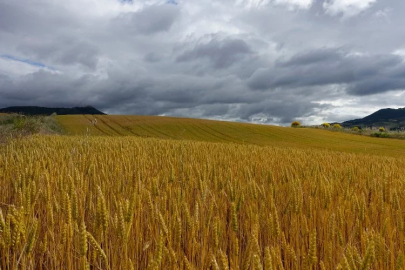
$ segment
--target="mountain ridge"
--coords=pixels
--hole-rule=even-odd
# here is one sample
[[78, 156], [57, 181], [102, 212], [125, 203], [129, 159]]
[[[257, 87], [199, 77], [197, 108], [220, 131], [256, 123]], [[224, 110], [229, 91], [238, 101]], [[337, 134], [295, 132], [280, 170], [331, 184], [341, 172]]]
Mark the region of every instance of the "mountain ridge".
[[0, 109], [0, 113], [19, 113], [25, 115], [50, 115], [54, 113], [58, 115], [78, 115], [82, 114], [99, 115], [106, 115], [106, 114], [91, 106], [77, 107], [66, 108], [62, 107], [51, 107], [31, 106], [13, 106]]
[[405, 108], [391, 109], [393, 108], [383, 108], [369, 115], [362, 118], [351, 120], [346, 121], [341, 123], [342, 126], [347, 127], [359, 126], [360, 127], [366, 127], [385, 126], [391, 129], [397, 129], [405, 127]]

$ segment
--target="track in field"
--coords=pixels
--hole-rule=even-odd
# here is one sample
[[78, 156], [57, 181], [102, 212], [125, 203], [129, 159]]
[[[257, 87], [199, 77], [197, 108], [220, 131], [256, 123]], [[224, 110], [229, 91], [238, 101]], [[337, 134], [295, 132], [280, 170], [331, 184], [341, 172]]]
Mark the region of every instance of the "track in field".
[[165, 139], [188, 140], [250, 144], [265, 146], [292, 147], [307, 147], [319, 149], [334, 150], [357, 153], [380, 154], [392, 156], [399, 155], [405, 155], [405, 142], [400, 140], [376, 138], [309, 128], [294, 128], [252, 124], [196, 119], [154, 116], [102, 115], [69, 115], [56, 117], [68, 134], [77, 135], [128, 136], [149, 137]]

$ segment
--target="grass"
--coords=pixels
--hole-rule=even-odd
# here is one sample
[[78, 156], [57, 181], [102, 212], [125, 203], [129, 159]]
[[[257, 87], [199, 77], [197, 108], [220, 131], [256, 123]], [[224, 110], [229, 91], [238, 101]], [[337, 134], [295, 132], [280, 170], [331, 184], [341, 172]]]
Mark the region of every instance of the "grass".
[[[100, 116], [78, 115], [76, 116], [57, 116], [56, 118], [68, 134], [74, 135], [131, 136], [181, 140], [193, 140], [209, 142], [222, 142], [244, 144], [250, 144], [262, 146], [272, 146], [301, 148], [322, 149], [354, 153], [362, 153], [382, 155], [396, 156], [405, 154], [405, 145], [402, 141], [358, 136], [341, 132], [331, 132], [322, 129], [306, 128], [292, 128], [262, 125], [196, 119], [150, 116], [122, 116], [110, 115]], [[97, 124], [91, 124], [91, 121], [97, 119]]]

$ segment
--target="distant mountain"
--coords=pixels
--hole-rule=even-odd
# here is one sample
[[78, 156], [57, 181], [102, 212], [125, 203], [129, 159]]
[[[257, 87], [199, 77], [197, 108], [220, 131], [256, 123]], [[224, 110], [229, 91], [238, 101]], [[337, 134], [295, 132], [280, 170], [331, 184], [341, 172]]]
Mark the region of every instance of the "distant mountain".
[[81, 114], [102, 115], [106, 114], [91, 106], [80, 107], [66, 108], [53, 108], [34, 106], [14, 106], [0, 109], [0, 113], [20, 113], [24, 115], [50, 115], [54, 113], [58, 115], [76, 115]]
[[388, 108], [384, 109], [381, 109], [363, 118], [343, 122], [341, 125], [345, 127], [351, 127], [356, 126], [360, 127], [383, 126], [387, 127], [391, 129], [396, 129], [405, 127], [405, 108], [393, 109]]

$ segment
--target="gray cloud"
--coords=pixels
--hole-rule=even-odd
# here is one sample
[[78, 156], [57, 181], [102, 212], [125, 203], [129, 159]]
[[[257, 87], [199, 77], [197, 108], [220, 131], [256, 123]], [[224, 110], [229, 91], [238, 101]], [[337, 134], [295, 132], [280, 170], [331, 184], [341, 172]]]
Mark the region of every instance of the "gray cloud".
[[[379, 1], [351, 13], [345, 8], [339, 8], [338, 12], [327, 11], [324, 0], [314, 0], [311, 6], [304, 5], [298, 8], [287, 1], [280, 5], [272, 1], [265, 5], [254, 5], [257, 1], [206, 1], [189, 0], [177, 1], [177, 5], [169, 4], [164, 0], [130, 1], [99, 0], [95, 2], [75, 0], [65, 1], [36, 0], [34, 5], [29, 0], [12, 1], [0, 0], [0, 55], [14, 56], [0, 61], [0, 107], [15, 105], [70, 106], [91, 105], [111, 113], [186, 116], [286, 124], [295, 119], [309, 122], [342, 120], [346, 117], [360, 117], [380, 107], [405, 106], [404, 92], [405, 86], [405, 37], [401, 26], [405, 24], [405, 2], [394, 0]], [[44, 65], [33, 65], [34, 61]]]
[[212, 65], [216, 68], [226, 68], [248, 56], [253, 53], [251, 49], [248, 44], [244, 41], [239, 39], [233, 39], [229, 38], [224, 40], [218, 40], [214, 38], [207, 43], [197, 44], [192, 50], [188, 50], [176, 58], [177, 62], [182, 62], [205, 59], [208, 59]]
[[164, 5], [158, 5], [148, 6], [137, 12], [132, 12], [121, 14], [113, 21], [116, 27], [123, 28], [120, 30], [133, 32], [142, 34], [149, 35], [170, 30], [176, 19], [179, 15], [179, 10], [173, 5], [166, 4]]
[[248, 85], [253, 89], [258, 90], [265, 90], [280, 87], [293, 87], [314, 86], [336, 84], [343, 84], [347, 85], [347, 93], [355, 95], [369, 95], [392, 90], [405, 89], [405, 81], [401, 75], [404, 74], [405, 64], [402, 57], [391, 54], [379, 55], [371, 54], [361, 55], [351, 54], [340, 49], [319, 49], [306, 52], [302, 52], [293, 56], [289, 59], [285, 61], [280, 61], [272, 68], [257, 70], [248, 81]]
[[74, 38], [61, 38], [46, 42], [40, 41], [33, 44], [31, 43], [23, 43], [16, 48], [25, 55], [29, 55], [33, 59], [40, 59], [43, 61], [64, 65], [75, 65], [79, 64], [91, 69], [95, 69], [98, 61], [99, 50], [95, 45], [89, 42], [77, 40]]

